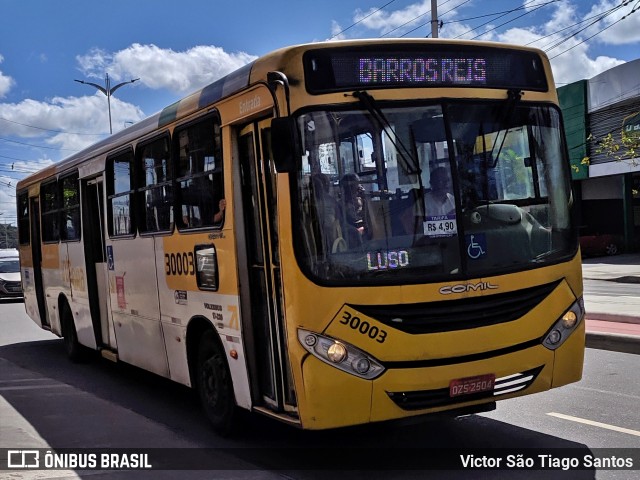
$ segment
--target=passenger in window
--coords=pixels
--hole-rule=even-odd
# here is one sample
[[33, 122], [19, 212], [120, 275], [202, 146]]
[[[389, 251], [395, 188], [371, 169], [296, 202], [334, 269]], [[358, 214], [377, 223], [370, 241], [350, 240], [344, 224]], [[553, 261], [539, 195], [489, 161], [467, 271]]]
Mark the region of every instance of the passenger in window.
[[214, 214], [213, 221], [214, 224], [221, 224], [224, 218], [224, 214], [226, 207], [226, 199], [223, 198], [219, 200], [218, 205], [218, 211]]
[[438, 167], [431, 171], [430, 184], [431, 190], [425, 194], [425, 202], [426, 214], [429, 216], [440, 216], [455, 213], [455, 198], [451, 192], [451, 181], [448, 169], [444, 167]]
[[394, 213], [392, 220], [397, 218], [394, 230], [398, 232], [398, 235], [416, 235], [423, 232], [424, 210], [422, 194], [420, 189], [415, 188], [406, 193], [406, 198], [402, 197], [398, 199], [394, 205]]
[[357, 174], [353, 173], [348, 173], [343, 176], [340, 181], [341, 195], [341, 217], [345, 225], [345, 231], [347, 235], [347, 241], [350, 246], [357, 245], [362, 242], [362, 237], [365, 231], [364, 212], [364, 189]]

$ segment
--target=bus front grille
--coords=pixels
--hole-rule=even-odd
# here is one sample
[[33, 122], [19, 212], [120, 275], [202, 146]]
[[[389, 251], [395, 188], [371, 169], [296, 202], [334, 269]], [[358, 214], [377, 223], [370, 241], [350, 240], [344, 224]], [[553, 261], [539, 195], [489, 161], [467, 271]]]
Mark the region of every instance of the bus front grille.
[[561, 282], [557, 281], [552, 283], [517, 291], [446, 301], [440, 301], [411, 304], [379, 305], [350, 305], [350, 306], [392, 328], [411, 334], [422, 334], [472, 329], [516, 320], [525, 315], [543, 301], [556, 287]]
[[458, 404], [481, 399], [498, 399], [500, 396], [519, 391], [529, 387], [535, 380], [544, 366], [541, 366], [536, 368], [515, 374], [496, 379], [494, 390], [466, 395], [451, 397], [449, 388], [445, 388], [430, 390], [403, 392], [386, 392], [391, 400], [404, 410], [410, 411]]

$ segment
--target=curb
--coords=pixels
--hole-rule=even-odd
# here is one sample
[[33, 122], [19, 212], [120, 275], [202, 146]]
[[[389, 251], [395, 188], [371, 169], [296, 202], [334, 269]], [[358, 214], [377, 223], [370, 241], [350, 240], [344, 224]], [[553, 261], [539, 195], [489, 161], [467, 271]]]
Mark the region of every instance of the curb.
[[586, 332], [586, 347], [591, 348], [640, 355], [640, 336], [632, 335], [606, 333], [604, 332]]
[[596, 312], [587, 312], [585, 316], [585, 320], [589, 320], [606, 321], [623, 323], [634, 324], [640, 324], [640, 317], [636, 316], [621, 314], [604, 313]]

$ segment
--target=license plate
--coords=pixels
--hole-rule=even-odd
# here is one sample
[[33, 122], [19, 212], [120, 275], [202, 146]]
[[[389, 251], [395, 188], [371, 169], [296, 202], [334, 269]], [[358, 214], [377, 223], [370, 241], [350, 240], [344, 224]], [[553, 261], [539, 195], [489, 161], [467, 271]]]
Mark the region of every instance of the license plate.
[[451, 381], [449, 386], [450, 392], [450, 397], [455, 397], [489, 391], [493, 391], [495, 384], [495, 374], [486, 374], [477, 376], [455, 379]]

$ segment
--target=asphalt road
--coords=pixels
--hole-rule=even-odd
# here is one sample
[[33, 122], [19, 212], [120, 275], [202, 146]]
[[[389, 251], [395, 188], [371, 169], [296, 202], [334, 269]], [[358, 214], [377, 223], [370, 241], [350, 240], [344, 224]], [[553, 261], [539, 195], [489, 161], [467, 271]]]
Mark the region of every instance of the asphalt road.
[[[637, 458], [640, 442], [640, 372], [637, 355], [587, 349], [584, 376], [581, 382], [540, 394], [499, 402], [497, 411], [454, 419], [434, 418], [407, 425], [374, 425], [321, 432], [300, 431], [259, 416], [246, 416], [237, 435], [229, 440], [216, 436], [204, 420], [195, 397], [190, 390], [135, 368], [98, 359], [86, 364], [74, 365], [66, 359], [61, 340], [35, 326], [25, 315], [22, 303], [0, 303], [0, 448], [139, 448], [210, 449], [216, 450], [189, 450], [206, 465], [220, 465], [216, 471], [181, 471], [124, 472], [40, 471], [11, 473], [10, 479], [53, 478], [89, 478], [93, 479], [148, 478], [172, 479], [237, 478], [244, 479], [285, 477], [294, 479], [359, 478], [425, 478], [434, 471], [398, 469], [388, 470], [383, 465], [395, 465], [408, 455], [432, 459], [439, 450], [444, 457], [452, 452], [475, 451], [489, 446], [504, 454], [522, 449], [573, 449], [581, 455], [607, 448], [617, 455], [634, 454]], [[436, 478], [584, 478], [614, 479], [638, 478], [639, 470], [505, 471], [473, 469], [435, 472]], [[321, 461], [312, 470], [294, 470], [296, 458], [311, 454]], [[345, 458], [354, 460], [358, 470], [344, 470]]]

